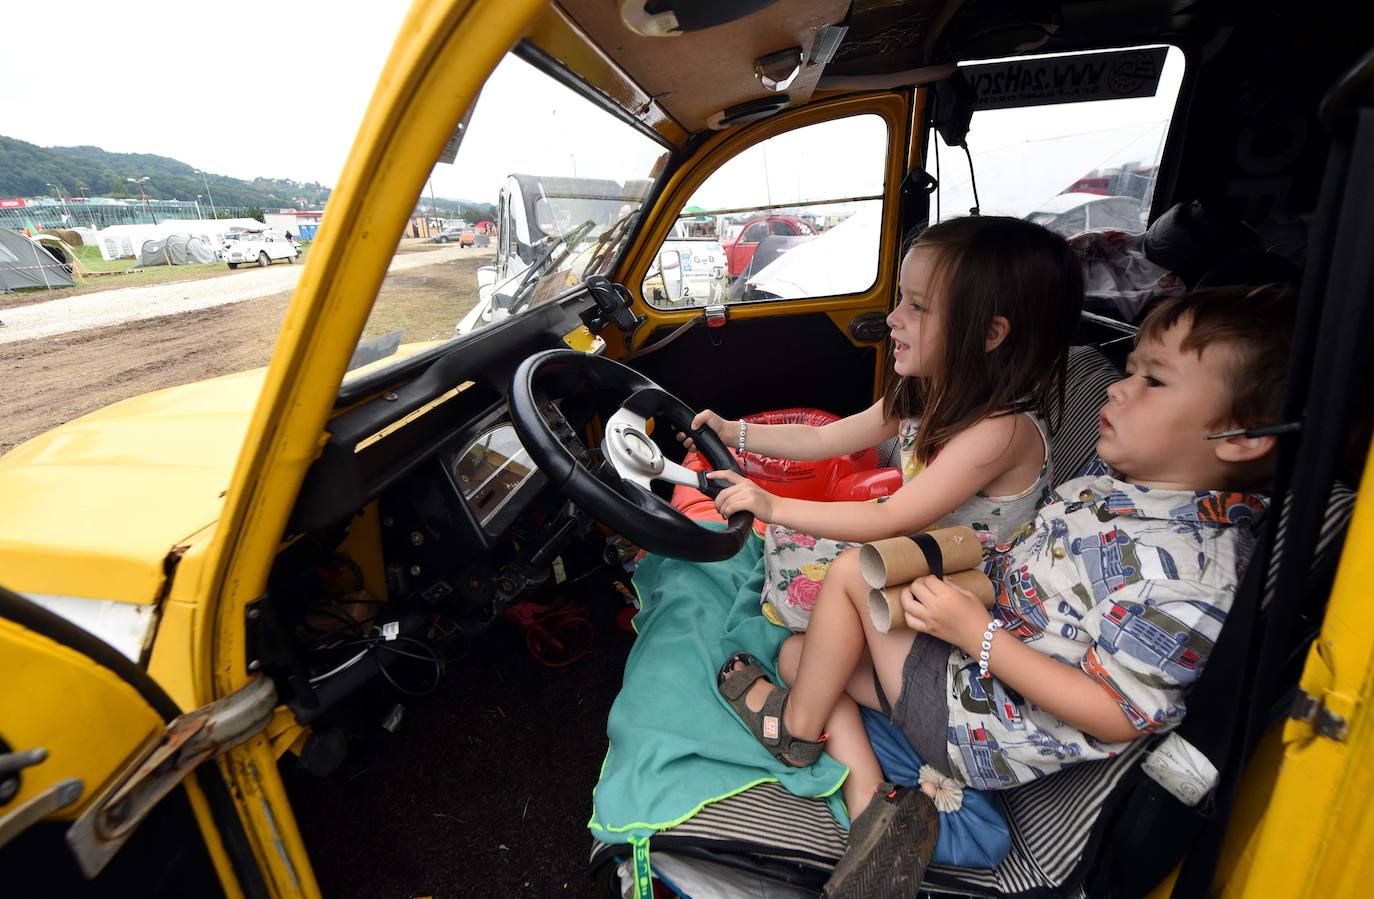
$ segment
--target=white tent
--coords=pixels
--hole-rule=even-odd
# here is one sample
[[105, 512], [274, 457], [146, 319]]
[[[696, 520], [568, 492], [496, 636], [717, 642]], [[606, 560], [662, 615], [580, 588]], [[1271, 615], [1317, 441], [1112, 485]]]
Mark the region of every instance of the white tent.
[[88, 245], [98, 246], [104, 259], [109, 260], [137, 256], [146, 241], [164, 239], [173, 234], [183, 233], [198, 237], [210, 248], [217, 249], [230, 229], [251, 230], [264, 228], [263, 222], [248, 218], [229, 219], [169, 219], [157, 224], [115, 225], [96, 232], [93, 239], [86, 238]]

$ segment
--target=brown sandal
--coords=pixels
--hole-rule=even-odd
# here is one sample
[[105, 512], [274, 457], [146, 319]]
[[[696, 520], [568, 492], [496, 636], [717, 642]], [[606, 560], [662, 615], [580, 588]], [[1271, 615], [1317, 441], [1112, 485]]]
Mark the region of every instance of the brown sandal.
[[[783, 723], [783, 713], [789, 693], [787, 688], [774, 684], [760, 709], [756, 711], [748, 707], [745, 698], [750, 687], [759, 679], [768, 679], [766, 674], [752, 655], [741, 651], [728, 658], [718, 673], [718, 690], [758, 741], [777, 759], [790, 767], [803, 768], [815, 763], [820, 757], [828, 734], [822, 734], [819, 741], [806, 741], [793, 738]], [[734, 665], [744, 662], [745, 667], [734, 670]]]

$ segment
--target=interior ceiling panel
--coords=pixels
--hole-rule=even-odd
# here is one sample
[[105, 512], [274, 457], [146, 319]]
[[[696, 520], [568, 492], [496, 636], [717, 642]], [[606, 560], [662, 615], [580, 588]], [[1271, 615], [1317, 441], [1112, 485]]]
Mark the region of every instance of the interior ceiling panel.
[[845, 76], [882, 74], [918, 68], [929, 63], [929, 38], [934, 35], [959, 5], [956, 0], [855, 0], [848, 34], [824, 73], [829, 76]]
[[[666, 111], [691, 133], [706, 129], [708, 118], [723, 109], [773, 94], [762, 87], [753, 69], [757, 58], [799, 45], [808, 60], [819, 28], [843, 21], [850, 7], [849, 0], [780, 0], [767, 8], [731, 23], [673, 37], [644, 37], [628, 29], [621, 20], [617, 0], [561, 0], [561, 9]], [[795, 101], [809, 98], [823, 69], [818, 65], [805, 65], [786, 93]]]

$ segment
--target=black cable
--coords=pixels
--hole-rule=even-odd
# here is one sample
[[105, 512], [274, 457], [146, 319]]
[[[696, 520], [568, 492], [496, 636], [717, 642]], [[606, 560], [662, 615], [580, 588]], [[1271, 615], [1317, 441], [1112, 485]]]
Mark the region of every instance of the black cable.
[[934, 147], [936, 191], [935, 190], [936, 211], [935, 222], [941, 221], [941, 203], [942, 185], [940, 177], [940, 161], [939, 146], [942, 139], [936, 131], [932, 136], [934, 140]]
[[[402, 686], [392, 677], [385, 664], [378, 660], [378, 668], [389, 683], [397, 690], [406, 695], [417, 697], [427, 695], [437, 689], [442, 677], [444, 666], [442, 661], [432, 649], [422, 642], [408, 637], [399, 637], [394, 640], [374, 644], [373, 648], [380, 648], [396, 655], [432, 662], [435, 666], [435, 678], [429, 686], [418, 691]], [[414, 643], [424, 649], [429, 654], [424, 656], [402, 650], [387, 644], [401, 641]]]
[[980, 215], [980, 203], [977, 188], [973, 161], [966, 140], [960, 145], [965, 153], [968, 160], [972, 190], [974, 197], [974, 205], [969, 211], [970, 215], [975, 216]]

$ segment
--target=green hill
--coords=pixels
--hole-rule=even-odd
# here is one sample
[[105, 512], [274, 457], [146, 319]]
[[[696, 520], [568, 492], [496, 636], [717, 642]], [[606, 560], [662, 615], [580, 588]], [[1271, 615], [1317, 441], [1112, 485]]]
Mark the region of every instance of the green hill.
[[[256, 178], [249, 181], [209, 173], [204, 179], [190, 165], [171, 158], [149, 154], [114, 154], [92, 146], [64, 147], [43, 147], [0, 135], [0, 197], [52, 196], [51, 183], [67, 196], [124, 198], [138, 195], [138, 188], [124, 179], [149, 177], [143, 186], [149, 198], [190, 201], [206, 194], [205, 181], [218, 207], [323, 209], [332, 189], [315, 182], [298, 182], [287, 179]], [[495, 217], [495, 209], [491, 204], [438, 198], [436, 204], [446, 216], [474, 221]]]

